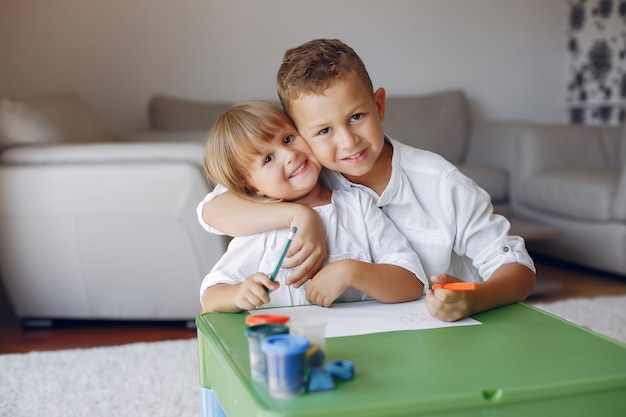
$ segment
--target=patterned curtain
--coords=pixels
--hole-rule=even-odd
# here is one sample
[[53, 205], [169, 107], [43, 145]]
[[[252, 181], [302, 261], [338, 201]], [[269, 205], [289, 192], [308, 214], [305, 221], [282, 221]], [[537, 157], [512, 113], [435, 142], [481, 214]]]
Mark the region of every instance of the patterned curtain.
[[569, 21], [568, 30], [568, 48], [570, 68], [567, 96], [567, 105], [570, 122], [574, 124], [599, 125], [618, 125], [626, 122], [626, 0], [568, 0]]

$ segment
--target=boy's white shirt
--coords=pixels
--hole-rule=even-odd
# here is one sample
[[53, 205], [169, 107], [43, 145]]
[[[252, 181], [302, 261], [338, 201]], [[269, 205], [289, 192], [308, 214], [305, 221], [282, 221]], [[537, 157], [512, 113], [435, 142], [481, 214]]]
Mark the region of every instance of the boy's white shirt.
[[[362, 191], [333, 191], [331, 204], [315, 207], [325, 226], [329, 257], [327, 263], [343, 259], [354, 259], [371, 263], [398, 265], [412, 272], [428, 287], [428, 282], [419, 258], [411, 248], [407, 240], [375, 204], [373, 199]], [[269, 275], [273, 272], [286, 242], [290, 230], [285, 228], [246, 236], [233, 238], [226, 252], [202, 281], [200, 294], [201, 298], [207, 288], [218, 283], [233, 284], [240, 283], [255, 272], [263, 272]], [[305, 296], [306, 284], [298, 289], [284, 284], [291, 270], [281, 269], [276, 279], [281, 284], [279, 289], [270, 294], [271, 301], [262, 307], [272, 307], [309, 304]], [[355, 301], [370, 299], [366, 294], [350, 288], [336, 301]], [[213, 192], [208, 194], [198, 208], [199, 221], [207, 231], [212, 229], [202, 220], [201, 214], [204, 203], [218, 195]]]
[[[403, 144], [387, 137], [393, 147], [392, 172], [389, 183], [380, 197], [368, 187], [350, 182], [338, 172], [324, 169], [320, 177], [323, 184], [334, 190], [362, 190], [374, 198], [383, 211], [404, 235], [418, 255], [424, 270], [428, 277], [436, 274], [447, 273], [464, 280], [478, 282], [488, 279], [495, 270], [506, 263], [519, 263], [535, 271], [535, 266], [525, 247], [522, 237], [509, 235], [510, 223], [504, 217], [494, 214], [489, 195], [453, 165], [437, 154]], [[224, 187], [218, 185], [198, 206], [198, 215], [201, 225], [210, 233], [223, 234], [203, 221], [201, 214], [205, 202], [226, 191]]]
[[378, 205], [405, 236], [419, 256], [427, 276], [443, 273], [447, 273], [467, 281], [479, 282], [488, 279], [496, 269], [505, 264], [518, 262], [536, 272], [534, 264], [525, 247], [524, 240], [518, 236], [509, 235], [510, 223], [502, 216], [494, 214], [489, 194], [440, 155], [406, 145], [388, 138], [393, 147], [391, 179], [380, 197], [368, 187], [352, 183], [340, 174], [329, 170], [323, 170], [321, 177], [323, 183], [331, 189], [362, 189], [376, 199]]

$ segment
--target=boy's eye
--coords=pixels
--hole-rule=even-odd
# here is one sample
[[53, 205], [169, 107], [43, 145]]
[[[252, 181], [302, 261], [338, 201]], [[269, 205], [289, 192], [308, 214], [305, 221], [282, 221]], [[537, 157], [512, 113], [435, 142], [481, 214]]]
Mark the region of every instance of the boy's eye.
[[353, 115], [351, 117], [352, 122], [353, 121], [357, 121], [363, 118], [365, 116], [361, 113], [358, 113]]
[[284, 144], [288, 144], [292, 142], [293, 140], [293, 135], [288, 135], [283, 138], [283, 142]]
[[325, 135], [329, 133], [330, 129], [329, 128], [325, 128], [321, 130], [318, 133], [318, 135]]
[[274, 156], [272, 155], [268, 155], [264, 157], [263, 164], [265, 164], [269, 163], [273, 160]]

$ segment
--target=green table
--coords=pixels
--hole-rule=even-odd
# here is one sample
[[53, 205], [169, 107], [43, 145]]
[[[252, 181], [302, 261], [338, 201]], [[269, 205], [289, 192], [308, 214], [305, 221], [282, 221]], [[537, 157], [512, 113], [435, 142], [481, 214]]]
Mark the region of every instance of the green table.
[[483, 325], [383, 333], [326, 339], [327, 359], [349, 359], [355, 364], [355, 380], [337, 383], [336, 391], [309, 393], [287, 401], [270, 397], [266, 383], [252, 382], [250, 375], [247, 340], [244, 334], [246, 313], [234, 314], [208, 313], [197, 316], [201, 388], [210, 391], [211, 387], [228, 417], [272, 416], [359, 416], [508, 416], [626, 416], [626, 346], [522, 303], [518, 303], [472, 316]]

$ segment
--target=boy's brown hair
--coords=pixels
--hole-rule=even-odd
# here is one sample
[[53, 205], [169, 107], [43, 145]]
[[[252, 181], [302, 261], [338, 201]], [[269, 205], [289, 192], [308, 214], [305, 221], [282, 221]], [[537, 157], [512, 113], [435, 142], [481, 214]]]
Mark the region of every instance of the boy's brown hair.
[[294, 48], [287, 50], [285, 54], [277, 76], [277, 90], [282, 105], [287, 113], [291, 113], [291, 101], [299, 98], [303, 95], [310, 94], [320, 95], [337, 80], [351, 74], [356, 74], [368, 90], [373, 93], [373, 85], [363, 62], [353, 49], [338, 39], [315, 39]]
[[204, 171], [210, 181], [224, 186], [234, 194], [243, 198], [257, 200], [272, 200], [256, 194], [256, 190], [251, 187], [248, 171], [248, 167], [259, 152], [255, 146], [255, 141], [270, 141], [275, 135], [277, 130], [286, 124], [292, 126], [293, 124], [287, 115], [277, 106], [269, 102], [257, 101], [247, 101], [233, 106], [219, 117], [210, 130], [206, 139], [204, 161]]

